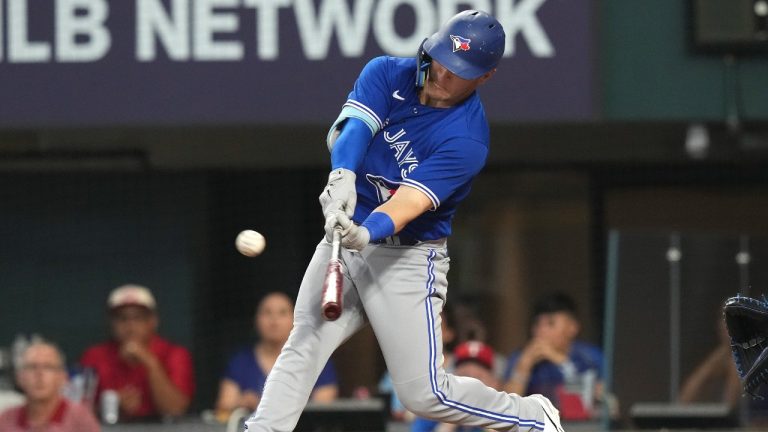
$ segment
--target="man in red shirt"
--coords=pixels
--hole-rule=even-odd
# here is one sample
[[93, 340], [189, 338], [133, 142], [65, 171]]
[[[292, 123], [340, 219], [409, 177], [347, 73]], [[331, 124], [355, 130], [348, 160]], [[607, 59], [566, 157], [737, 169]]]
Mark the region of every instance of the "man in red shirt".
[[104, 390], [118, 391], [121, 420], [149, 419], [155, 417], [178, 416], [183, 415], [189, 406], [194, 390], [194, 380], [191, 356], [185, 348], [171, 343], [157, 335], [158, 319], [155, 299], [147, 288], [136, 285], [125, 285], [115, 289], [110, 295], [107, 302], [113, 340], [90, 347], [83, 355], [80, 362], [83, 367], [93, 368], [98, 376], [97, 401]]
[[56, 346], [45, 342], [35, 342], [24, 351], [16, 375], [17, 381], [26, 398], [26, 404], [9, 409], [0, 414], [0, 431], [5, 432], [99, 432], [100, 426], [90, 410], [84, 406], [66, 401], [61, 392], [68, 379], [62, 355]]

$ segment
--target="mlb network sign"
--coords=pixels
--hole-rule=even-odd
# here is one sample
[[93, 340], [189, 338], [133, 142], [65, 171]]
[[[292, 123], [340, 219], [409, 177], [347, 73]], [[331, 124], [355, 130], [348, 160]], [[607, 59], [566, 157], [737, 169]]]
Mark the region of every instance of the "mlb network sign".
[[413, 56], [421, 41], [457, 12], [469, 8], [488, 11], [499, 19], [507, 34], [505, 54], [498, 73], [481, 92], [491, 120], [504, 121], [589, 119], [593, 114], [593, 48], [590, 0], [113, 0], [0, 0], [0, 127], [59, 126], [327, 123], [335, 117], [362, 65], [375, 55]]

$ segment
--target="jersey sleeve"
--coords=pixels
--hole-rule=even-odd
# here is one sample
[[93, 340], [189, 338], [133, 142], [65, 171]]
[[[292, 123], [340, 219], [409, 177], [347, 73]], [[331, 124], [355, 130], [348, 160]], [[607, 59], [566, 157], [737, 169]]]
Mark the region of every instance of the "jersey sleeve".
[[328, 133], [328, 143], [330, 144], [334, 133], [338, 126], [348, 118], [357, 118], [363, 121], [368, 127], [372, 137], [383, 128], [382, 119], [386, 118], [391, 103], [389, 93], [390, 84], [389, 75], [389, 64], [387, 57], [381, 56], [373, 59], [363, 68], [338, 117], [334, 122]]
[[425, 194], [431, 201], [433, 210], [437, 209], [442, 201], [450, 197], [454, 191], [463, 186], [479, 173], [485, 164], [488, 152], [488, 148], [479, 141], [468, 138], [453, 138], [441, 144], [437, 150], [423, 161], [419, 165], [407, 178], [403, 179], [402, 184], [415, 188]]

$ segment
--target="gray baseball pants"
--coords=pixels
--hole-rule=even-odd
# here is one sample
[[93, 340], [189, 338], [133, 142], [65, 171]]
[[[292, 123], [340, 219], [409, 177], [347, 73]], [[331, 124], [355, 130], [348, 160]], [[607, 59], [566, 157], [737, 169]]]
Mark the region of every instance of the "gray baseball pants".
[[325, 322], [320, 315], [321, 290], [332, 245], [323, 240], [318, 246], [302, 281], [295, 309], [294, 327], [266, 382], [259, 407], [246, 424], [247, 432], [281, 432], [294, 430], [319, 374], [335, 349], [367, 323], [371, 324], [383, 354], [398, 397], [408, 410], [419, 416], [441, 421], [505, 431], [522, 431], [543, 430], [546, 417], [538, 402], [517, 395], [497, 391], [472, 378], [455, 376], [444, 372], [442, 365], [442, 342], [440, 313], [446, 300], [449, 263], [446, 241], [424, 242], [414, 246], [369, 245], [360, 253], [342, 249], [344, 276], [343, 313], [337, 321]]

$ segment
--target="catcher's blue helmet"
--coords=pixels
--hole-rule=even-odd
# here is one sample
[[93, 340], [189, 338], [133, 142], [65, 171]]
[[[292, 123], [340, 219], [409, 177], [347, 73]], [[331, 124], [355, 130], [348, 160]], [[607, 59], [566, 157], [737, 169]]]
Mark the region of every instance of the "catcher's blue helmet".
[[493, 17], [485, 12], [474, 10], [467, 10], [457, 14], [449, 20], [434, 34], [424, 41], [420, 50], [420, 58], [424, 54], [437, 61], [454, 74], [464, 79], [472, 80], [479, 77], [496, 67], [503, 54], [505, 46], [505, 33], [500, 23]]

